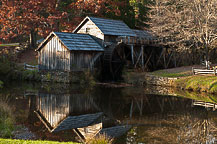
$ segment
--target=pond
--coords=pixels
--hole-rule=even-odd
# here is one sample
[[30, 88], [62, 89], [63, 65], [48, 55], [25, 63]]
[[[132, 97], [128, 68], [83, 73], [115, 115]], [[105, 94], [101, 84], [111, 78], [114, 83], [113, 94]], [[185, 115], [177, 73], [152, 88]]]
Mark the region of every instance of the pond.
[[[7, 85], [0, 91], [0, 100], [8, 103], [12, 109], [15, 117], [18, 124], [22, 124], [29, 128], [39, 139], [66, 141], [81, 141], [103, 133], [115, 139], [115, 143], [128, 144], [163, 143], [167, 144], [182, 143], [215, 143], [217, 136], [217, 107], [215, 100], [217, 96], [209, 95], [202, 95], [193, 93], [176, 91], [168, 91], [170, 88], [150, 87], [111, 87], [98, 85], [94, 87], [85, 88], [77, 85], [55, 84], [27, 83], [12, 83]], [[164, 93], [160, 91], [164, 89]]]

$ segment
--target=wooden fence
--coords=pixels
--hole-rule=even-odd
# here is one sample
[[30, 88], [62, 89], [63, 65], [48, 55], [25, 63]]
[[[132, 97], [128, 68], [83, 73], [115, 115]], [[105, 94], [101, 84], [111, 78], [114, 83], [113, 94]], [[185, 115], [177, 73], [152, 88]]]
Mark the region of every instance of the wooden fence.
[[24, 63], [24, 69], [31, 70], [38, 70], [38, 65], [34, 66], [35, 65], [31, 65]]
[[192, 69], [193, 75], [202, 74], [212, 74], [216, 75], [216, 68], [212, 69], [208, 70], [210, 69], [202, 68], [193, 68], [192, 66]]

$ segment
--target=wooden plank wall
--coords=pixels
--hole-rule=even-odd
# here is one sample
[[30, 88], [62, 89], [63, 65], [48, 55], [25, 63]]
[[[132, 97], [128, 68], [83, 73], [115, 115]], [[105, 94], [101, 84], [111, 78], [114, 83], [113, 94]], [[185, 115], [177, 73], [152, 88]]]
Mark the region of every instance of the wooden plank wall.
[[69, 94], [65, 94], [57, 95], [52, 94], [40, 93], [36, 100], [37, 110], [39, 110], [45, 118], [47, 121], [52, 127], [56, 127], [59, 123], [61, 121], [66, 118], [69, 114]]
[[89, 34], [103, 40], [104, 39], [104, 35], [100, 30], [93, 22], [89, 20], [88, 22], [87, 22], [79, 29], [77, 33], [79, 33], [86, 34], [87, 32], [86, 33], [86, 28], [90, 28], [89, 29], [88, 35]]
[[54, 35], [48, 42], [41, 50], [39, 53], [39, 66], [40, 70], [60, 70], [69, 71], [70, 69], [70, 51], [66, 48], [65, 47]]
[[71, 67], [71, 71], [82, 71], [86, 69], [89, 69], [90, 67], [90, 63], [94, 57], [96, 53], [97, 52], [85, 51], [71, 51], [71, 56], [70, 61]]

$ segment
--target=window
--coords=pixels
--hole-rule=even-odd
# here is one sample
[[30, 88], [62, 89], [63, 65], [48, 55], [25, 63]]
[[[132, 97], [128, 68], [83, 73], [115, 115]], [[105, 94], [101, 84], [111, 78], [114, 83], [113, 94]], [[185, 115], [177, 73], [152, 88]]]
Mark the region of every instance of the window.
[[86, 33], [89, 33], [90, 32], [90, 28], [86, 28]]

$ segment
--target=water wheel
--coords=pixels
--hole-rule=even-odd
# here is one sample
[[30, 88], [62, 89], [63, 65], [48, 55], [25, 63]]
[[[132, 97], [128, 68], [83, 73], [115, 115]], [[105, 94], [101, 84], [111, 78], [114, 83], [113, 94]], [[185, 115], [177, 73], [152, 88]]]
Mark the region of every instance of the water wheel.
[[108, 46], [105, 48], [104, 57], [104, 67], [108, 73], [112, 76], [112, 78], [116, 80], [120, 78], [122, 73], [122, 70], [126, 60], [125, 58], [125, 54], [123, 45], [119, 44], [121, 45], [111, 44], [113, 45]]

